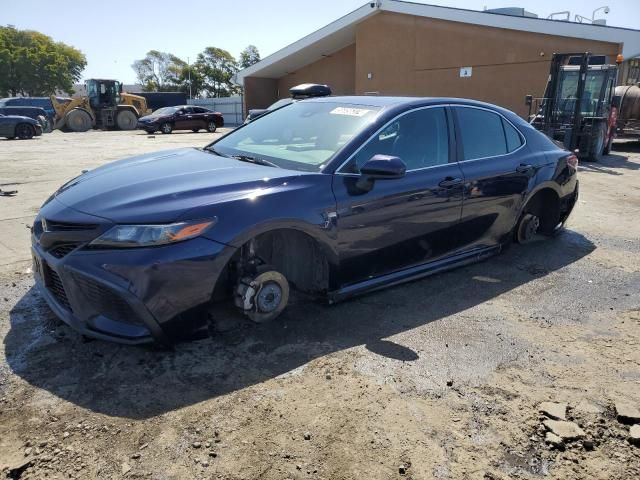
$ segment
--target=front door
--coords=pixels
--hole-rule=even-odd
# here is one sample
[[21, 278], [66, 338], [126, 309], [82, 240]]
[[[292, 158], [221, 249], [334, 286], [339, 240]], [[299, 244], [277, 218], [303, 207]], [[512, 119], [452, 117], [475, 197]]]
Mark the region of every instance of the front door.
[[[447, 110], [443, 107], [429, 107], [412, 111], [401, 115], [376, 134], [334, 175], [333, 188], [337, 203], [337, 236], [342, 276], [339, 283], [343, 286], [440, 258], [451, 249], [455, 242], [453, 232], [461, 217], [463, 179], [461, 170], [452, 155]], [[358, 188], [359, 168], [375, 154], [398, 156], [406, 163], [407, 173], [403, 178], [390, 180], [376, 180], [371, 190], [364, 192]]]
[[177, 111], [175, 115], [174, 122], [174, 129], [179, 130], [187, 130], [192, 128], [191, 124], [192, 124], [191, 116], [192, 114], [192, 110], [187, 110], [191, 107], [185, 107]]
[[15, 134], [15, 120], [4, 116], [0, 116], [0, 137], [6, 136], [12, 138]]

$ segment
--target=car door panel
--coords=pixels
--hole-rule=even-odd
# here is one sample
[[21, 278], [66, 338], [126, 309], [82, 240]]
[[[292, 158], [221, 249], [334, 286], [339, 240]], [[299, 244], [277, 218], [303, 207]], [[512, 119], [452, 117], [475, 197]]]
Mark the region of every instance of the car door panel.
[[181, 109], [174, 114], [174, 130], [183, 130], [190, 129], [190, 120], [188, 117], [186, 109]]
[[338, 247], [344, 284], [355, 282], [440, 258], [450, 249], [454, 241], [456, 227], [461, 215], [462, 197], [462, 185], [454, 187], [439, 187], [439, 183], [448, 177], [461, 176], [461, 171], [456, 163], [428, 171], [409, 172], [404, 179], [377, 181], [372, 191], [364, 195], [354, 195], [357, 178], [349, 176], [335, 177], [334, 190], [337, 200]]
[[[512, 128], [504, 118], [496, 113], [470, 107], [455, 107], [457, 134], [460, 138], [458, 155], [462, 160], [460, 164], [465, 179], [462, 215], [460, 226], [461, 241], [466, 248], [489, 246], [493, 246], [503, 242], [515, 224], [521, 211], [523, 201], [535, 175], [535, 159], [520, 136], [520, 144], [516, 145], [505, 138], [504, 127]], [[492, 132], [491, 122], [496, 119], [495, 142], [500, 142], [499, 133], [501, 128], [504, 145], [498, 148], [487, 144], [485, 149], [479, 143], [488, 142]], [[477, 138], [478, 132], [485, 137], [472, 144], [473, 152], [464, 152], [464, 147]], [[466, 121], [462, 121], [461, 115], [474, 111]], [[479, 125], [473, 125], [473, 121], [477, 121]], [[469, 157], [486, 155], [480, 158]]]
[[[428, 164], [435, 154], [443, 164], [424, 167], [414, 163], [424, 149], [429, 150], [429, 145], [416, 141], [417, 147], [409, 142], [409, 148], [397, 149], [403, 130], [402, 119], [397, 127], [391, 122], [371, 139], [345, 168], [348, 172], [354, 164], [363, 166], [357, 155], [368, 159], [373, 154], [393, 155], [402, 152], [410, 165], [416, 168], [407, 172], [403, 178], [390, 180], [376, 180], [371, 190], [365, 192], [358, 186], [359, 174], [334, 174], [333, 188], [337, 203], [337, 242], [342, 273], [341, 284], [346, 285], [440, 258], [455, 247], [455, 231], [461, 215], [463, 192], [462, 172], [457, 162], [449, 163], [447, 124], [444, 119], [444, 143], [439, 150], [422, 156]], [[423, 118], [416, 122], [423, 129], [412, 134], [422, 137], [426, 125]], [[440, 108], [438, 114], [444, 116], [444, 108]], [[416, 151], [412, 161], [411, 150]]]
[[5, 137], [13, 137], [15, 128], [15, 121], [9, 118], [0, 116], [0, 136]]

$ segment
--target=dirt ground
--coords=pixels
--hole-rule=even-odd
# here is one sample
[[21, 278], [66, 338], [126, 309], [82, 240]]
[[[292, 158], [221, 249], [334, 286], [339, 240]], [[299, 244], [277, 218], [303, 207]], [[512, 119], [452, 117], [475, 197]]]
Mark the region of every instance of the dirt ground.
[[[34, 289], [30, 273], [29, 226], [40, 204], [62, 183], [81, 172], [126, 155], [168, 148], [204, 145], [213, 135], [184, 133], [150, 138], [145, 134], [124, 132], [54, 133], [32, 141], [0, 141], [0, 189], [20, 191], [13, 197], [0, 197], [0, 404], [0, 475], [8, 478], [149, 479], [484, 479], [640, 479], [640, 448], [629, 441], [630, 426], [620, 421], [620, 404], [640, 409], [640, 144], [616, 143], [614, 152], [599, 164], [580, 164], [581, 198], [566, 232], [556, 238], [513, 247], [488, 261], [335, 305], [295, 303], [276, 324], [256, 326], [243, 321], [219, 320], [213, 337], [178, 345], [171, 351], [85, 340], [56, 319]], [[586, 437], [554, 447], [544, 441], [547, 434], [539, 404], [546, 401], [567, 403], [567, 419], [580, 426]]]

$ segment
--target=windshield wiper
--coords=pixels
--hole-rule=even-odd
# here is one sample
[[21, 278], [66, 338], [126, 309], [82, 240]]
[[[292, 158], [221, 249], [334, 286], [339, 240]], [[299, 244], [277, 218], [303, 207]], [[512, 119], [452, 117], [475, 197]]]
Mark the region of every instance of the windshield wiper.
[[264, 159], [256, 157], [245, 155], [231, 155], [231, 157], [241, 161], [256, 164], [273, 167], [278, 168], [282, 168], [274, 163]]
[[215, 149], [215, 147], [211, 146], [212, 147], [207, 147], [203, 149], [206, 151], [222, 157], [229, 157], [229, 155], [227, 155]]

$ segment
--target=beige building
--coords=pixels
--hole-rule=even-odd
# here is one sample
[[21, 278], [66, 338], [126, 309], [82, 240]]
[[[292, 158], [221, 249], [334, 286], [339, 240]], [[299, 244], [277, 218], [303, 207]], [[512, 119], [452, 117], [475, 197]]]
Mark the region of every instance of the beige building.
[[383, 0], [365, 4], [360, 8], [239, 72], [235, 80], [245, 88], [245, 109], [264, 108], [278, 99], [287, 97], [289, 87], [303, 83], [327, 83], [336, 95], [363, 94], [464, 97], [495, 103], [525, 116], [528, 110], [524, 102], [525, 95], [543, 96], [553, 52], [590, 52], [607, 55], [614, 60], [619, 53], [630, 58], [640, 54], [640, 31], [601, 25], [542, 19], [521, 15], [509, 15], [419, 4], [394, 0]]

